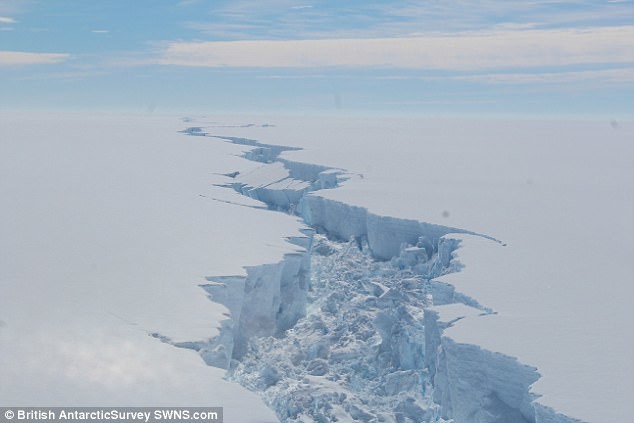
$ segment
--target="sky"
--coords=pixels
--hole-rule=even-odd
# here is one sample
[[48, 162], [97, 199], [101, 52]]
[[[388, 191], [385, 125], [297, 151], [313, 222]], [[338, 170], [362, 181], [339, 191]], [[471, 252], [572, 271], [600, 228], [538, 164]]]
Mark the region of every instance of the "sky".
[[0, 111], [23, 110], [73, 110], [161, 112], [314, 113], [336, 114], [357, 113], [444, 115], [589, 116], [629, 119], [634, 116], [634, 0], [485, 0], [351, 1], [333, 0], [134, 0], [85, 1], [79, 0], [0, 0]]

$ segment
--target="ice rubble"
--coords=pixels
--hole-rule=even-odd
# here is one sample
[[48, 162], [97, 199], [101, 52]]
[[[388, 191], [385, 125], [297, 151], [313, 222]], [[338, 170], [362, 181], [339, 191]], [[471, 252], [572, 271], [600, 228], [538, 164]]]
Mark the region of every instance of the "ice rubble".
[[[215, 339], [194, 346], [208, 364], [228, 369], [228, 378], [260, 393], [283, 422], [318, 421], [340, 421], [518, 423], [571, 423], [576, 421], [534, 402], [529, 388], [539, 377], [536, 369], [520, 363], [514, 358], [482, 349], [476, 345], [460, 344], [442, 335], [445, 329], [467, 314], [491, 314], [495, 311], [456, 291], [451, 285], [433, 280], [440, 275], [459, 270], [461, 266], [452, 256], [461, 241], [449, 234], [474, 234], [465, 230], [406, 219], [375, 215], [364, 209], [320, 196], [316, 191], [335, 187], [351, 176], [344, 171], [281, 159], [279, 154], [292, 148], [263, 144], [248, 139], [220, 136], [224, 141], [250, 146], [242, 157], [263, 163], [249, 174], [232, 173], [226, 187], [265, 203], [269, 208], [299, 215], [312, 228], [305, 231], [305, 237], [288, 240], [303, 248], [277, 263], [246, 268], [247, 277], [228, 276], [210, 277], [205, 287], [212, 300], [224, 304], [231, 312]], [[213, 136], [199, 128], [189, 128], [182, 132], [192, 135]], [[457, 316], [446, 312], [457, 304], [463, 309]]]
[[423, 365], [424, 336], [422, 325], [422, 310], [429, 300], [430, 286], [423, 275], [414, 273], [410, 267], [404, 268], [389, 262], [377, 262], [370, 255], [367, 248], [360, 250], [356, 241], [341, 243], [328, 240], [324, 235], [316, 234], [310, 270], [311, 287], [306, 297], [305, 315], [282, 336], [259, 337], [252, 339], [246, 352], [230, 369], [228, 377], [253, 390], [262, 392], [266, 401], [273, 406], [282, 421], [343, 421], [355, 419], [366, 421], [429, 421], [439, 409], [432, 404], [427, 375]]

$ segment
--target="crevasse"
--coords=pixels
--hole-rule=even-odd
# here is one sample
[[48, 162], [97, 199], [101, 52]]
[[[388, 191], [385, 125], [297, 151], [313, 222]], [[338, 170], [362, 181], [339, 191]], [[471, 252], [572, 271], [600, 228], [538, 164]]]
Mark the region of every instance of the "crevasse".
[[334, 188], [351, 176], [343, 170], [290, 161], [279, 156], [295, 148], [262, 144], [255, 140], [210, 135], [201, 128], [187, 128], [184, 133], [254, 147], [243, 156], [262, 165], [245, 175], [236, 172], [227, 175], [226, 187], [263, 202], [271, 209], [299, 215], [308, 226], [303, 236], [288, 240], [299, 248], [277, 263], [246, 267], [247, 276], [214, 276], [203, 286], [212, 300], [227, 306], [231, 315], [221, 323], [220, 334], [207, 342], [182, 343], [177, 346], [197, 349], [207, 364], [227, 369], [227, 377], [261, 394], [283, 422], [320, 421], [502, 423], [567, 423], [576, 421], [535, 403], [529, 387], [540, 377], [535, 369], [519, 362], [514, 358], [482, 349], [476, 345], [460, 344], [442, 334], [454, 321], [441, 318], [442, 305], [461, 303], [482, 314], [495, 312], [473, 299], [456, 292], [453, 286], [435, 281], [435, 277], [462, 268], [453, 255], [460, 242], [450, 234], [473, 232], [457, 228], [373, 214], [366, 209], [320, 196], [316, 191]]

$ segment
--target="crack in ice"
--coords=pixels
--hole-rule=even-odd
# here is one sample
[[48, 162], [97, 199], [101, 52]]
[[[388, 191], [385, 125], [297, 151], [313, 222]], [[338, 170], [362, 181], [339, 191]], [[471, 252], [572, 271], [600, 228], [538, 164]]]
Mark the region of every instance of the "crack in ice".
[[446, 235], [454, 233], [475, 235], [501, 243], [492, 237], [457, 228], [372, 214], [367, 209], [342, 203], [312, 194], [318, 190], [335, 188], [353, 175], [343, 170], [292, 161], [281, 157], [282, 152], [302, 149], [261, 143], [257, 140], [208, 134], [203, 127], [190, 127], [180, 132], [193, 136], [204, 136], [254, 148], [241, 154], [244, 159], [262, 163], [262, 167], [244, 175], [237, 171], [223, 175], [232, 181], [221, 186], [262, 202], [270, 209], [298, 215], [311, 229], [304, 229], [305, 238], [294, 237], [288, 240], [304, 251], [286, 254], [280, 262], [246, 268], [247, 276], [208, 277], [208, 283], [202, 286], [213, 300], [229, 308], [228, 318], [221, 322], [220, 334], [210, 341], [173, 344], [197, 350], [207, 364], [228, 369], [227, 377], [260, 394], [284, 422], [316, 421], [417, 422], [446, 422], [453, 416], [452, 402], [447, 385], [453, 370], [447, 368], [447, 357], [460, 348], [475, 349], [511, 373], [520, 372], [524, 381], [511, 389], [515, 396], [493, 389], [484, 396], [478, 422], [502, 421], [535, 422], [534, 414], [521, 408], [530, 403], [529, 385], [538, 377], [535, 371], [512, 358], [482, 350], [478, 347], [441, 341], [442, 330], [461, 320], [461, 315], [442, 324], [432, 306], [460, 303], [478, 310], [480, 315], [495, 314], [493, 310], [458, 292], [451, 285], [434, 280], [437, 276], [461, 270], [461, 265], [453, 256], [461, 241]]

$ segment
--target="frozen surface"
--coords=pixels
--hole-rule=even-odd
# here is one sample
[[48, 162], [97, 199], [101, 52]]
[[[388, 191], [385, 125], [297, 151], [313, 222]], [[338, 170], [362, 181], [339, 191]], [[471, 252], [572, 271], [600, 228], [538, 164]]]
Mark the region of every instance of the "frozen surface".
[[[623, 422], [634, 416], [631, 320], [634, 189], [634, 130], [631, 123], [482, 120], [199, 117], [181, 121], [174, 119], [12, 115], [0, 117], [0, 192], [4, 206], [0, 211], [0, 349], [1, 401], [25, 404], [36, 398], [50, 404], [174, 403], [222, 405], [241, 422], [275, 419], [254, 395], [222, 380], [223, 370], [205, 366], [190, 349], [196, 349], [209, 365], [230, 369], [229, 377], [258, 392], [287, 421], [395, 419], [454, 419], [458, 423]], [[300, 216], [314, 228], [308, 231], [293, 214]]]
[[[515, 121], [336, 119], [277, 120], [274, 130], [258, 128], [224, 128], [222, 135], [256, 139], [263, 143], [298, 146], [305, 150], [282, 152], [282, 159], [347, 169], [348, 179], [340, 188], [309, 194], [304, 203], [310, 205], [303, 215], [342, 238], [366, 235], [371, 245], [370, 228], [373, 224], [382, 238], [374, 241], [379, 259], [395, 254], [396, 244], [390, 247], [390, 233], [398, 238], [417, 233], [416, 221], [460, 242], [456, 257], [464, 267], [460, 272], [443, 276], [437, 283], [453, 287], [445, 296], [479, 307], [484, 313], [469, 314], [443, 329], [444, 356], [437, 387], [447, 414], [461, 421], [622, 422], [634, 415], [630, 399], [634, 391], [634, 373], [630, 357], [634, 342], [629, 325], [633, 317], [630, 301], [633, 295], [632, 276], [634, 193], [634, 131], [631, 121], [613, 125], [606, 121]], [[486, 235], [502, 242], [466, 234], [447, 235], [454, 228]], [[391, 221], [393, 230], [383, 230]]]
[[299, 234], [300, 223], [293, 217], [231, 204], [234, 200], [244, 204], [248, 199], [212, 185], [225, 178], [216, 174], [237, 170], [248, 171], [252, 164], [236, 156], [242, 149], [225, 143], [211, 143], [176, 133], [182, 126], [176, 118], [68, 115], [0, 115], [0, 381], [0, 404], [5, 405], [148, 405], [189, 405], [224, 406], [227, 421], [252, 422], [276, 421], [274, 414], [252, 393], [223, 379], [223, 371], [206, 366], [194, 352], [163, 343], [150, 333], [176, 341], [206, 339], [215, 335], [227, 309], [209, 301], [199, 285], [206, 283], [205, 276], [216, 273], [245, 275], [243, 266], [272, 262], [297, 249], [282, 238]]

